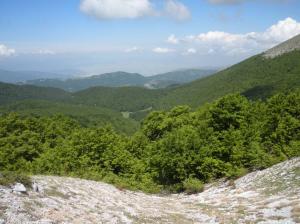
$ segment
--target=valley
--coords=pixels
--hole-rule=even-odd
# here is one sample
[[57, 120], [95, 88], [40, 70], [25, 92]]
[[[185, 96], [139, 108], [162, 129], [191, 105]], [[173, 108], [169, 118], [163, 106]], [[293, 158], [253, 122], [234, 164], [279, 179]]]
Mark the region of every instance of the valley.
[[300, 13], [300, 1], [193, 0], [111, 0], [37, 1], [1, 0], [0, 9], [0, 224], [74, 224], [78, 223], [145, 224], [229, 224], [233, 223], [252, 224], [300, 224]]

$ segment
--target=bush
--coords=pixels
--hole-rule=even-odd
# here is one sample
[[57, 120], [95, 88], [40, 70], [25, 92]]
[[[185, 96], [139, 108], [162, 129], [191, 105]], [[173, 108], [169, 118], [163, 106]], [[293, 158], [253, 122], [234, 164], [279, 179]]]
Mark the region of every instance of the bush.
[[246, 168], [242, 167], [240, 168], [233, 169], [228, 173], [228, 177], [232, 180], [235, 180], [239, 178], [244, 176], [249, 173], [249, 170]]
[[0, 185], [4, 186], [8, 186], [12, 185], [16, 183], [20, 183], [24, 185], [26, 187], [31, 187], [32, 183], [31, 179], [28, 175], [20, 173], [8, 171], [1, 171], [0, 174]]
[[184, 192], [188, 194], [194, 194], [202, 192], [204, 189], [204, 187], [203, 182], [198, 179], [194, 178], [189, 177], [191, 178], [186, 179], [183, 183]]

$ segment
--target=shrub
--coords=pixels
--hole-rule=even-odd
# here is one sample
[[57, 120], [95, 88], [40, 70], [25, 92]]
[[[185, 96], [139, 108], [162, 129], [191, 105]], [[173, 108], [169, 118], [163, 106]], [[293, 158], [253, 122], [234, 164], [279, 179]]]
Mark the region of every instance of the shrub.
[[204, 189], [204, 187], [203, 182], [198, 179], [194, 178], [189, 177], [191, 178], [186, 179], [183, 183], [184, 192], [188, 194], [193, 194], [202, 192]]
[[26, 187], [31, 187], [32, 183], [31, 179], [28, 175], [20, 173], [8, 171], [1, 171], [0, 174], [0, 185], [4, 186], [8, 186], [12, 185], [16, 183], [20, 183], [24, 185]]
[[244, 176], [249, 173], [249, 170], [246, 168], [243, 167], [239, 168], [233, 169], [228, 173], [228, 177], [232, 180], [234, 181], [235, 180], [239, 178]]

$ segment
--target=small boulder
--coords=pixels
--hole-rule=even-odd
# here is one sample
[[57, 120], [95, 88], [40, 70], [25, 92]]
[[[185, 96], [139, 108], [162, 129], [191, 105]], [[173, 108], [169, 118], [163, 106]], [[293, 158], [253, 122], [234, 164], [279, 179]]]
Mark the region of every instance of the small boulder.
[[27, 189], [26, 188], [23, 184], [19, 183], [16, 183], [12, 188], [13, 192], [22, 193], [27, 193]]

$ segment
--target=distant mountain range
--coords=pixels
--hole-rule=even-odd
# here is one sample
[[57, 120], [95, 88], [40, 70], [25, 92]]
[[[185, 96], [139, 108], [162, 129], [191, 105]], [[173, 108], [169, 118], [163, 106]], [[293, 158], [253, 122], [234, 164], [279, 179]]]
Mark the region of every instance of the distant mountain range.
[[4, 70], [0, 69], [0, 82], [13, 83], [25, 83], [27, 80], [44, 79], [51, 77], [56, 78], [54, 79], [58, 78], [62, 79], [70, 77], [70, 75], [58, 73], [45, 72], [35, 71], [12, 71]]
[[166, 109], [171, 108], [177, 105], [188, 105], [194, 108], [230, 93], [236, 92], [241, 93], [252, 99], [264, 99], [279, 92], [289, 91], [290, 89], [300, 88], [300, 50], [298, 50], [300, 42], [295, 41], [299, 36], [285, 42], [283, 47], [279, 45], [283, 53], [271, 58], [266, 58], [264, 53], [257, 55], [217, 73], [194, 81], [189, 83], [171, 88], [156, 90], [137, 89], [132, 87], [122, 88], [110, 88], [96, 87], [77, 92], [73, 95], [77, 100], [84, 103], [112, 108], [121, 111], [129, 111], [133, 112], [152, 107], [155, 109]]
[[[0, 83], [0, 105], [7, 105], [25, 100], [40, 100], [63, 103], [66, 107], [68, 104], [73, 106], [68, 111], [76, 110], [74, 106], [81, 107], [106, 108], [120, 112], [130, 112], [130, 117], [141, 117], [148, 113], [152, 109], [168, 109], [178, 105], [188, 105], [194, 108], [230, 93], [240, 93], [252, 99], [263, 99], [280, 92], [285, 92], [294, 89], [300, 88], [300, 41], [296, 41], [300, 36], [298, 36], [272, 50], [283, 52], [270, 57], [266, 57], [269, 51], [252, 57], [244, 61], [226, 69], [209, 76], [201, 78], [186, 84], [160, 89], [149, 89], [138, 86], [108, 87], [98, 86], [78, 91], [74, 93], [51, 87], [40, 87], [29, 85], [17, 85]], [[134, 81], [136, 85], [144, 85], [144, 79], [153, 81], [138, 74], [124, 73], [112, 73], [101, 76], [95, 76], [88, 78], [80, 79], [80, 81], [75, 83], [85, 80], [88, 84], [97, 79], [104, 80], [109, 80], [114, 85], [129, 84], [128, 80]], [[175, 81], [180, 83], [182, 76], [179, 74], [177, 78], [175, 73], [167, 73], [162, 75], [154, 76], [158, 81], [169, 81], [169, 76], [176, 77]], [[193, 72], [189, 73], [185, 71], [186, 77], [193, 76]], [[120, 82], [120, 77], [131, 77], [128, 79], [124, 79]], [[31, 106], [26, 109], [29, 110], [33, 103], [31, 101]], [[85, 86], [79, 86], [78, 88], [82, 88]], [[202, 74], [204, 76], [209, 73]]]
[[216, 70], [190, 69], [185, 70], [180, 70], [157, 75], [148, 77], [142, 75], [137, 73], [118, 72], [108, 73], [103, 74], [89, 77], [69, 79], [65, 80], [55, 79], [36, 79], [27, 81], [24, 83], [38, 86], [49, 87], [53, 87], [63, 89], [67, 91], [74, 92], [86, 89], [97, 86], [110, 87], [140, 86], [152, 89], [164, 88], [170, 86], [178, 85], [186, 83], [212, 74], [216, 72]]

